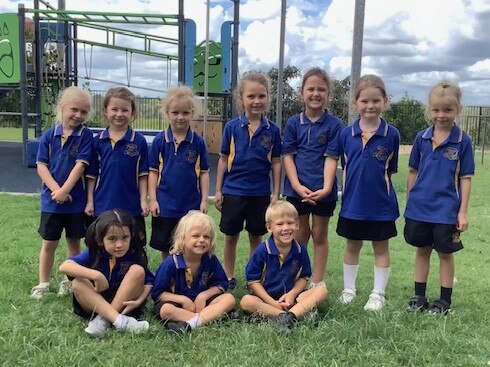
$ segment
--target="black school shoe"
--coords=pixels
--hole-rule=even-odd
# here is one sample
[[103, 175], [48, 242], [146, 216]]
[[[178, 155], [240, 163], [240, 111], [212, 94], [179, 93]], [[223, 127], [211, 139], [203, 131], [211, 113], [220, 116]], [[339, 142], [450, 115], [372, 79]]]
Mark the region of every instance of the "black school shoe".
[[179, 336], [191, 331], [191, 327], [190, 326], [187, 322], [179, 321], [168, 321], [166, 325], [167, 329]]
[[428, 309], [429, 308], [429, 304], [428, 299], [424, 296], [418, 295], [414, 295], [408, 302], [406, 309], [407, 311], [411, 313], [419, 311], [424, 311]]
[[429, 314], [438, 315], [445, 315], [449, 314], [451, 310], [450, 305], [451, 304], [442, 299], [436, 299], [430, 306], [428, 312]]
[[227, 290], [228, 292], [232, 292], [236, 289], [237, 283], [237, 282], [236, 278], [231, 278], [229, 281], [228, 289]]
[[276, 327], [279, 331], [284, 332], [291, 332], [294, 328], [296, 326], [297, 320], [296, 316], [291, 312], [287, 311], [289, 312], [283, 312], [275, 316], [271, 317], [271, 321]]

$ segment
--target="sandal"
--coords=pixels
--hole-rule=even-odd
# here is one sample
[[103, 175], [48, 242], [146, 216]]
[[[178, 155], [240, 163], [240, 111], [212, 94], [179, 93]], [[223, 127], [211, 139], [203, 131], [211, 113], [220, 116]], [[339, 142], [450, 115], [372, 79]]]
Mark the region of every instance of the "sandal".
[[442, 299], [436, 299], [431, 305], [429, 311], [430, 314], [439, 314], [446, 315], [451, 311], [450, 304], [446, 301]]
[[406, 308], [407, 312], [412, 312], [423, 311], [427, 309], [428, 309], [429, 305], [428, 299], [424, 296], [418, 295], [414, 295], [408, 302], [407, 306]]

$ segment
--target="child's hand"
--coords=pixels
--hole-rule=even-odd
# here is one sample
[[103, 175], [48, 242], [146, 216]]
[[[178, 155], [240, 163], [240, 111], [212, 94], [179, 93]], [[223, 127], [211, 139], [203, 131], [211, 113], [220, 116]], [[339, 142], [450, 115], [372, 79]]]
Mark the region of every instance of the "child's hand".
[[283, 310], [283, 307], [281, 303], [277, 300], [274, 300], [266, 302], [268, 304], [272, 306], [277, 309], [282, 310]]
[[270, 203], [271, 204], [272, 204], [278, 201], [279, 199], [279, 195], [277, 194], [273, 194], [272, 196], [271, 194]]
[[222, 206], [222, 193], [220, 191], [216, 191], [215, 193], [214, 204], [217, 210], [221, 212]]
[[89, 216], [93, 217], [94, 215], [94, 206], [93, 202], [87, 202], [86, 207], [85, 205], [84, 213]]
[[312, 193], [312, 191], [305, 186], [301, 185], [298, 186], [293, 189], [297, 192], [297, 194], [302, 198], [302, 202], [306, 202], [312, 205], [316, 205], [316, 202], [310, 198], [310, 196]]
[[100, 293], [109, 288], [109, 284], [108, 281], [104, 275], [100, 272], [96, 270], [93, 270], [97, 273], [93, 280], [94, 282], [94, 288], [97, 293]]
[[160, 214], [160, 210], [159, 206], [158, 201], [154, 200], [156, 201], [151, 200], [149, 204], [149, 210], [152, 216], [154, 217], [158, 217]]
[[194, 300], [195, 310], [196, 313], [200, 313], [206, 306], [206, 303], [207, 299], [203, 293], [202, 291]]
[[143, 302], [143, 300], [137, 299], [136, 300], [132, 300], [124, 301], [123, 304], [125, 307], [121, 313], [121, 314], [126, 315], [130, 313], [134, 310], [138, 308]]
[[51, 193], [51, 197], [53, 201], [54, 201], [58, 204], [62, 204], [65, 202], [70, 200], [69, 197], [69, 193], [67, 193], [62, 189], [64, 188], [59, 188], [61, 189], [56, 190]]
[[288, 293], [285, 294], [279, 298], [278, 302], [280, 303], [283, 309], [287, 311], [288, 310], [295, 304], [295, 300], [293, 296]]
[[201, 200], [200, 207], [200, 211], [205, 214], [209, 213], [208, 212], [208, 202], [207, 200], [203, 200], [202, 202]]
[[456, 228], [458, 231], [463, 232], [468, 229], [468, 224], [469, 226], [467, 213], [459, 212], [458, 214]]
[[144, 199], [140, 201], [141, 213], [142, 216], [144, 217], [148, 216], [149, 212], [148, 204], [146, 199]]

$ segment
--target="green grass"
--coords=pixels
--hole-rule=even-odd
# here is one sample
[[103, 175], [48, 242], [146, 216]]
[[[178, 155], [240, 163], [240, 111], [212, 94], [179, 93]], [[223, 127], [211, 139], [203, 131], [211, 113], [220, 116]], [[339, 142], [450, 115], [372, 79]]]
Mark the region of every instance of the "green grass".
[[[134, 336], [110, 331], [103, 340], [92, 340], [82, 331], [87, 323], [72, 313], [70, 297], [58, 298], [54, 293], [39, 302], [29, 299], [29, 290], [37, 281], [37, 268], [40, 239], [36, 231], [39, 218], [38, 197], [0, 195], [2, 232], [0, 245], [0, 366], [6, 366], [217, 366], [407, 366], [487, 366], [490, 360], [490, 307], [488, 262], [490, 230], [489, 225], [490, 163], [477, 166], [470, 206], [470, 229], [462, 236], [466, 248], [455, 255], [457, 281], [453, 296], [453, 314], [446, 317], [430, 316], [423, 314], [410, 315], [405, 312], [405, 305], [413, 290], [413, 271], [414, 249], [404, 243], [402, 234], [403, 220], [398, 221], [399, 236], [391, 241], [392, 271], [387, 290], [387, 307], [379, 314], [366, 313], [362, 308], [372, 287], [373, 253], [370, 245], [362, 250], [358, 282], [358, 298], [349, 306], [341, 306], [337, 300], [342, 288], [342, 260], [344, 241], [335, 234], [336, 216], [330, 223], [330, 257], [326, 277], [330, 293], [329, 299], [321, 305], [316, 319], [306, 318], [290, 335], [282, 335], [266, 323], [248, 324], [241, 321], [224, 321], [194, 331], [180, 339], [173, 337], [150, 316], [150, 304], [147, 316], [150, 321], [150, 330], [146, 335]], [[245, 293], [243, 270], [246, 262], [247, 245], [242, 234], [237, 258], [238, 298]], [[401, 156], [400, 173], [393, 176], [402, 210], [404, 206], [406, 169], [406, 156]], [[438, 259], [434, 255], [427, 292], [431, 299], [438, 296]], [[159, 253], [149, 248], [151, 268], [155, 268], [159, 261]], [[57, 252], [57, 265], [61, 263], [66, 245], [62, 244]], [[222, 258], [222, 235], [218, 239], [218, 256]], [[219, 216], [214, 209], [210, 213], [218, 223]], [[53, 291], [59, 278], [54, 274]]]
[[[22, 129], [20, 128], [2, 127], [0, 127], [0, 141], [17, 142], [22, 142]], [[30, 139], [34, 138], [34, 131], [32, 128], [28, 130], [28, 139]]]

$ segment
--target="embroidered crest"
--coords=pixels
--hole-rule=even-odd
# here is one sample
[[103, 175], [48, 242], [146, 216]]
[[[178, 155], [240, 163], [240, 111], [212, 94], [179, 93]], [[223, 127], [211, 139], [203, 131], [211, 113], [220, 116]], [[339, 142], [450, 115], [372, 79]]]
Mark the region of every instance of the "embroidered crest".
[[318, 136], [318, 143], [323, 145], [324, 143], [325, 145], [328, 141], [328, 135], [325, 133], [323, 133]]
[[210, 278], [210, 273], [209, 271], [206, 271], [202, 272], [200, 281], [199, 282], [200, 286], [204, 286], [203, 287], [207, 286], [208, 283]]
[[74, 144], [70, 147], [69, 155], [73, 157], [76, 157], [78, 153], [78, 147], [79, 149], [78, 145]]
[[382, 146], [378, 146], [373, 154], [373, 156], [379, 160], [380, 161], [386, 161], [388, 157], [388, 149]]
[[197, 160], [198, 156], [197, 151], [193, 150], [188, 150], [186, 154], [186, 160], [190, 163], [195, 163]]
[[132, 143], [128, 143], [126, 146], [126, 150], [124, 154], [131, 156], [129, 157], [134, 157], [139, 155], [139, 153], [137, 145]]
[[290, 272], [293, 273], [293, 274], [298, 272], [299, 268], [299, 261], [296, 259], [292, 261], [291, 264], [290, 268]]
[[448, 159], [451, 160], [458, 160], [459, 156], [459, 153], [457, 148], [453, 147], [447, 147], [444, 152], [443, 156]]
[[128, 271], [131, 265], [131, 262], [129, 261], [124, 262], [120, 263], [119, 275], [125, 275]]
[[263, 134], [260, 141], [261, 146], [267, 149], [270, 149], [272, 146], [272, 136], [268, 134]]

